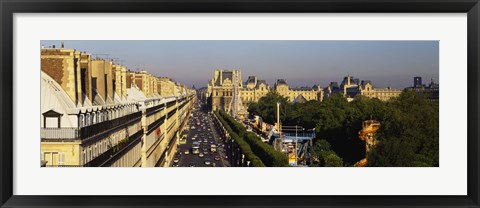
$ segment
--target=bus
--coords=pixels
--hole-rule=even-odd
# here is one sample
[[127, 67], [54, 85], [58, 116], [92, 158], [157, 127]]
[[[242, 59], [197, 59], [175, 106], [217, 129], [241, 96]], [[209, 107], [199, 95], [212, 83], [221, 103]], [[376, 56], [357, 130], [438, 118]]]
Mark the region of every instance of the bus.
[[200, 149], [200, 143], [198, 142], [193, 142], [192, 147], [192, 154], [199, 154], [200, 152], [199, 147]]
[[186, 144], [187, 138], [187, 133], [183, 133], [180, 139], [179, 140], [179, 144]]

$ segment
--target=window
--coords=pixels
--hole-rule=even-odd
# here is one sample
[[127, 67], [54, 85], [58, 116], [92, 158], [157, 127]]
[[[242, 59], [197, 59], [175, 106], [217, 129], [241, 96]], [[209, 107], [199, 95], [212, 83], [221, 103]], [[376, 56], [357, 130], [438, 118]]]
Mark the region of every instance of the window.
[[88, 149], [88, 159], [89, 161], [92, 160], [92, 149], [90, 146]]
[[82, 152], [82, 160], [83, 164], [85, 164], [87, 160], [86, 156], [86, 152], [84, 149]]
[[79, 115], [78, 119], [78, 123], [79, 127], [83, 127], [83, 115], [81, 115], [83, 114]]
[[58, 164], [59, 165], [64, 165], [65, 163], [65, 153], [61, 152], [60, 151], [59, 156], [58, 161], [59, 159]]

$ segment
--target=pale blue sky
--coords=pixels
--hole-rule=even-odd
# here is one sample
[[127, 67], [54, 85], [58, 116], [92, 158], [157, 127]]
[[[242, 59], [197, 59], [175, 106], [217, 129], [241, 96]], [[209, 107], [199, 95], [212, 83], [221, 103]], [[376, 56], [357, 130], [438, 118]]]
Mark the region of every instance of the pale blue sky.
[[[66, 48], [72, 48], [94, 54], [109, 54], [108, 58], [119, 58], [131, 70], [142, 68], [157, 76], [167, 76], [190, 87], [194, 84], [198, 88], [206, 85], [207, 81], [211, 79], [215, 68], [224, 69], [241, 69], [244, 82], [249, 75], [255, 75], [260, 79], [265, 79], [269, 85], [273, 85], [276, 79], [285, 79], [292, 87], [309, 86], [316, 84], [326, 87], [332, 81], [341, 82], [344, 76], [349, 74], [361, 80], [371, 80], [375, 86], [380, 87], [390, 86], [401, 89], [412, 85], [414, 76], [422, 76], [425, 83], [429, 83], [432, 76], [437, 83], [439, 76], [439, 41], [308, 41], [304, 40], [296, 41], [260, 41], [238, 40], [216, 41], [198, 40], [186, 41], [182, 40], [170, 41], [145, 40], [113, 41], [105, 40], [89, 41], [64, 41]], [[60, 47], [62, 41], [41, 41], [44, 48], [53, 45]], [[105, 55], [98, 56], [106, 58]]]

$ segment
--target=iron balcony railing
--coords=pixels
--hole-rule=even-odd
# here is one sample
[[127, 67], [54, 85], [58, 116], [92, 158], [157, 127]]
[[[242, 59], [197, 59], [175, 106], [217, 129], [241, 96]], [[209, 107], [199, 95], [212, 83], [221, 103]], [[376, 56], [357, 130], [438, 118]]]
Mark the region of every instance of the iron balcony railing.
[[44, 139], [78, 139], [80, 135], [79, 130], [76, 128], [41, 128], [41, 138]]
[[87, 126], [80, 128], [41, 128], [41, 139], [80, 139], [84, 140], [101, 134], [107, 132], [117, 129], [121, 127], [130, 125], [141, 120], [141, 112], [137, 112], [122, 117]]

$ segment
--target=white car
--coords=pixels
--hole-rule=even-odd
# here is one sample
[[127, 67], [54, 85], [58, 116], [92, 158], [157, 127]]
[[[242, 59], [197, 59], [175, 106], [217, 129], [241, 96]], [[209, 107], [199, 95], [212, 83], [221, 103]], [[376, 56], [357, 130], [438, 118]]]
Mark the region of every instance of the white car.
[[199, 155], [197, 155], [201, 158], [205, 156], [204, 155], [203, 153], [199, 153]]

